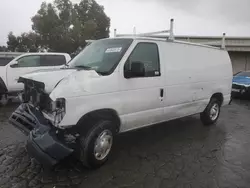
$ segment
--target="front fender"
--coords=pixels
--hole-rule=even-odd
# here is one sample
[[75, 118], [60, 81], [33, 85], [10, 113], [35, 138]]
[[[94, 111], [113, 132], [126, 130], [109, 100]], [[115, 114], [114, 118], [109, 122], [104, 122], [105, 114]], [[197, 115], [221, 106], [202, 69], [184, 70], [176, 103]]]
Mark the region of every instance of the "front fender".
[[90, 112], [102, 109], [112, 109], [117, 112], [117, 115], [120, 116], [122, 108], [122, 103], [120, 100], [119, 94], [116, 92], [112, 93], [111, 93], [99, 95], [94, 95], [79, 97], [71, 98], [66, 99], [66, 113], [62, 121], [59, 125], [59, 127], [63, 127], [66, 128], [70, 125], [76, 125], [78, 121], [79, 121], [81, 117]]

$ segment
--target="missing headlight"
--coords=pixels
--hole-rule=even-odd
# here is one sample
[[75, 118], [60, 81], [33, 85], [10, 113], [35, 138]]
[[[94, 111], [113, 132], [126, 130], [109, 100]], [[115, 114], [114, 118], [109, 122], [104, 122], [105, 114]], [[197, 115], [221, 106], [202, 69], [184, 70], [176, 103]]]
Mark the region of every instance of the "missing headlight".
[[60, 123], [65, 115], [66, 111], [66, 100], [63, 98], [58, 98], [58, 100], [57, 98], [55, 102], [54, 100], [51, 104], [51, 108], [53, 112], [54, 116], [54, 120], [53, 124], [56, 126]]
[[56, 100], [56, 108], [60, 109], [64, 108], [65, 110], [65, 99], [64, 98], [60, 98]]
[[54, 112], [55, 111], [64, 109], [65, 111], [65, 103], [66, 103], [64, 98], [60, 98], [56, 99], [56, 101], [51, 101], [51, 110]]

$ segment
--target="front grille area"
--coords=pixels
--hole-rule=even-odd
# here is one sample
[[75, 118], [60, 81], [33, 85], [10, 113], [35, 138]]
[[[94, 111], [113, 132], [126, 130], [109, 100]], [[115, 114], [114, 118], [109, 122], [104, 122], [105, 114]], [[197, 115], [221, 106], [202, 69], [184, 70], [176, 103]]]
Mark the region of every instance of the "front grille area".
[[33, 80], [25, 79], [22, 78], [22, 79], [18, 81], [24, 83], [24, 90], [22, 94], [22, 99], [24, 103], [29, 103], [33, 105], [34, 107], [38, 107], [40, 110], [51, 111], [51, 100], [49, 96], [49, 94], [45, 93], [44, 88], [45, 88], [44, 83], [38, 82]]

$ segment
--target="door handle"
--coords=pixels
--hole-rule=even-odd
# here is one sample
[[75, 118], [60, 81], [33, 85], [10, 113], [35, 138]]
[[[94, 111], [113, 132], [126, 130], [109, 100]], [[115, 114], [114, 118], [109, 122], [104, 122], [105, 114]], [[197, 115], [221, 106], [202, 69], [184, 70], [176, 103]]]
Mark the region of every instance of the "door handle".
[[164, 89], [161, 88], [160, 91], [160, 97], [163, 98], [164, 93]]

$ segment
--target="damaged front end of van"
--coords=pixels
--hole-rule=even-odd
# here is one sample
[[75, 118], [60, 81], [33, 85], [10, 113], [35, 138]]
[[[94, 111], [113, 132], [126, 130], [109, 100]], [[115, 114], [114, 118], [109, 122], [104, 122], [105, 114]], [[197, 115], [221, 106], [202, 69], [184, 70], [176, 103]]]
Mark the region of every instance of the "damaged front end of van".
[[66, 111], [65, 100], [64, 98], [59, 98], [53, 101], [45, 90], [45, 84], [41, 82], [21, 77], [18, 81], [24, 84], [25, 88], [23, 92], [19, 96], [22, 103], [12, 114], [9, 119], [10, 123], [19, 129], [28, 136], [28, 139], [26, 145], [27, 150], [30, 156], [34, 157], [36, 159], [45, 166], [52, 166], [56, 164], [61, 160], [73, 153], [76, 140], [76, 138], [73, 134], [70, 129], [65, 130], [58, 128], [58, 124], [60, 123], [64, 116]]
[[[12, 114], [9, 119], [10, 123], [19, 129], [28, 136], [28, 139], [26, 147], [29, 154], [45, 166], [52, 166], [74, 153], [82, 160], [91, 166], [91, 162], [86, 160], [86, 155], [93, 152], [85, 152], [83, 142], [86, 142], [85, 137], [92, 125], [82, 124], [81, 120], [89, 113], [101, 109], [105, 109], [109, 108], [109, 104], [104, 103], [106, 99], [100, 100], [99, 95], [118, 91], [119, 81], [119, 73], [114, 71], [123, 56], [132, 43], [134, 39], [105, 39], [99, 40], [88, 46], [69, 63], [60, 69], [42, 70], [20, 76], [18, 82], [24, 84], [24, 90], [19, 96], [22, 103]], [[107, 132], [99, 139], [96, 148], [96, 156], [92, 156], [96, 163], [92, 165], [102, 164], [106, 161], [107, 157], [101, 158], [100, 153], [110, 152], [107, 148], [112, 145], [112, 135], [111, 131], [118, 132], [118, 122], [117, 127], [113, 128]]]

